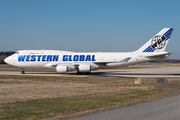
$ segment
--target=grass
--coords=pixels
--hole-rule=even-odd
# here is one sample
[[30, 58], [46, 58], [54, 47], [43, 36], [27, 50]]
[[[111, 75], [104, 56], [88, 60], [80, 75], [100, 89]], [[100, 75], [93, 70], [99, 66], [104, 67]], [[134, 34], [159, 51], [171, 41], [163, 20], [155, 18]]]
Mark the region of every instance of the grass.
[[[30, 76], [0, 76], [0, 93], [0, 101], [4, 100], [5, 101], [0, 103], [0, 119], [36, 119], [53, 118], [54, 116], [58, 116], [58, 118], [62, 118], [72, 116], [77, 116], [77, 113], [81, 112], [81, 115], [88, 114], [84, 111], [91, 111], [87, 113], [91, 113], [99, 110], [105, 110], [115, 108], [122, 104], [131, 102], [151, 97], [158, 94], [161, 91], [160, 88], [154, 86], [152, 83], [156, 82], [156, 80], [152, 78], [142, 78], [142, 85], [134, 85], [134, 78], [128, 78], [94, 77], [83, 78], [61, 77], [52, 77]], [[29, 94], [36, 97], [30, 98]], [[37, 89], [35, 86], [38, 85]]]
[[123, 102], [139, 99], [150, 96], [154, 93], [152, 91], [147, 93], [148, 92], [142, 91], [141, 92], [134, 94], [136, 92], [127, 95], [119, 93], [120, 94], [103, 95], [90, 95], [69, 97], [49, 99], [35, 100], [24, 102], [11, 103], [7, 104], [2, 107], [3, 111], [0, 118], [5, 119], [24, 119], [31, 118], [35, 119], [42, 118], [40, 119], [45, 118], [61, 114], [65, 114], [77, 112], [91, 109], [95, 109], [105, 107], [114, 105], [119, 104]]
[[167, 78], [164, 78], [168, 80], [170, 84], [173, 84], [180, 85], [180, 78], [176, 77], [171, 77]]

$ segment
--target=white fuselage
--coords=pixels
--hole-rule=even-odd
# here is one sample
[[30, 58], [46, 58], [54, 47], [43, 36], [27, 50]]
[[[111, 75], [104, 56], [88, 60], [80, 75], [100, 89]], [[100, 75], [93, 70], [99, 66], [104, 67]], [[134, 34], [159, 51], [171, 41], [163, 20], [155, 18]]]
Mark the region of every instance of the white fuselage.
[[[50, 50], [21, 50], [10, 56], [4, 60], [7, 63], [11, 65], [23, 68], [26, 67], [33, 67], [37, 68], [41, 67], [52, 68], [56, 68], [56, 71], [61, 73], [62, 72], [67, 72], [71, 70], [77, 70], [77, 74], [89, 74], [91, 70], [97, 69], [103, 67], [113, 67], [126, 66], [130, 65], [154, 60], [168, 57], [168, 55], [173, 53], [164, 52], [173, 30], [173, 28], [164, 28], [146, 43], [136, 51], [132, 52], [70, 52], [66, 51]], [[24, 73], [23, 69], [20, 73]]]
[[[70, 52], [66, 51], [48, 50], [21, 50], [23, 51], [18, 51], [18, 52], [9, 57], [5, 60], [7, 63], [12, 65], [15, 66], [24, 68], [25, 67], [33, 67], [37, 68], [42, 67], [52, 68], [54, 64], [68, 65], [66, 66], [73, 65], [86, 64], [90, 64], [90, 65], [98, 68], [99, 67], [114, 67], [125, 66], [140, 63], [157, 59], [157, 58], [151, 59], [146, 57], [146, 56], [162, 54], [163, 53], [161, 51], [160, 53], [156, 53], [128, 52]], [[168, 53], [167, 52], [163, 52], [164, 53]], [[106, 66], [105, 64], [106, 62]]]

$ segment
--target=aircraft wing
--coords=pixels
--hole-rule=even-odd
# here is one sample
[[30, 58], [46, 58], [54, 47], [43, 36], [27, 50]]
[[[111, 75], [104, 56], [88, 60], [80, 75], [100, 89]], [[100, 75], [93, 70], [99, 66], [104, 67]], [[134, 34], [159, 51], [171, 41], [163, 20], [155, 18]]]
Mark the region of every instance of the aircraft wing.
[[48, 68], [52, 67], [55, 67], [59, 65], [71, 67], [69, 68], [75, 68], [75, 66], [79, 66], [81, 64], [90, 65], [97, 68], [97, 67], [102, 66], [108, 66], [105, 64], [112, 63], [117, 63], [124, 62], [122, 63], [128, 62], [131, 58], [132, 57], [128, 57], [120, 61], [103, 61], [97, 62], [93, 61], [95, 62], [84, 63], [78, 62], [80, 63], [69, 63], [71, 64], [65, 63], [49, 63], [43, 66]]
[[108, 61], [94, 62], [94, 63], [100, 66], [108, 66], [105, 64], [112, 63], [117, 63], [124, 62], [124, 63], [129, 61], [131, 58], [132, 57], [128, 57], [120, 61]]

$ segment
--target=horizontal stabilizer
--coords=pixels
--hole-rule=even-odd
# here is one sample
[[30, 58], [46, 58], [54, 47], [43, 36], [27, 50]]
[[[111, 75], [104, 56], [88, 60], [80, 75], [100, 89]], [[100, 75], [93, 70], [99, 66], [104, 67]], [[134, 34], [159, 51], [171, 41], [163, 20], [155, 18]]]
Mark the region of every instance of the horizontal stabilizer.
[[151, 59], [160, 58], [165, 58], [169, 56], [170, 54], [174, 54], [172, 53], [163, 53], [165, 54], [160, 54], [156, 55], [144, 56], [147, 58], [153, 58]]

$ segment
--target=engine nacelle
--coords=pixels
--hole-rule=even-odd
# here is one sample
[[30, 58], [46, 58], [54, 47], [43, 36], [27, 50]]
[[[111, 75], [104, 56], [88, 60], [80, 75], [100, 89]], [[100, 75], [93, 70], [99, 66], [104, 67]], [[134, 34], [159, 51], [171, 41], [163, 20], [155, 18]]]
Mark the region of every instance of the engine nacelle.
[[56, 71], [60, 73], [63, 73], [74, 70], [74, 67], [73, 66], [69, 67], [67, 66], [57, 65], [56, 67]]
[[64, 73], [68, 71], [68, 67], [67, 66], [63, 66], [57, 65], [56, 67], [56, 71], [60, 73]]
[[89, 65], [79, 65], [78, 70], [80, 72], [90, 72], [91, 70], [91, 66]]

